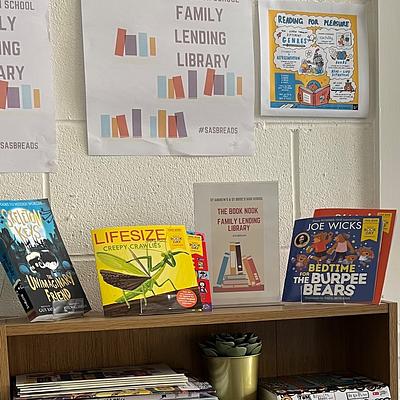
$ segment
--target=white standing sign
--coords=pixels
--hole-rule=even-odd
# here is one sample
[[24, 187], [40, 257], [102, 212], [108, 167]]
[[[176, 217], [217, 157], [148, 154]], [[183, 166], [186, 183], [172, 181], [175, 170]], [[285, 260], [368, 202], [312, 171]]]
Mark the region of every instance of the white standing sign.
[[53, 90], [52, 85], [51, 56], [48, 26], [48, 1], [43, 0], [15, 1], [0, 0], [0, 172], [46, 172], [51, 171], [55, 168], [56, 152], [56, 143]]
[[214, 2], [203, 0], [192, 0], [184, 2], [159, 0], [138, 1], [132, 0], [84, 0], [82, 4], [87, 102], [87, 115], [89, 154], [96, 155], [249, 155], [254, 153], [254, 101], [252, 21], [252, 6], [250, 0], [236, 0], [232, 2]]
[[198, 183], [194, 185], [195, 227], [197, 231], [205, 233], [206, 237], [212, 293], [212, 303], [217, 306], [263, 304], [280, 301], [279, 227], [279, 215], [278, 182], [243, 182], [241, 183]]

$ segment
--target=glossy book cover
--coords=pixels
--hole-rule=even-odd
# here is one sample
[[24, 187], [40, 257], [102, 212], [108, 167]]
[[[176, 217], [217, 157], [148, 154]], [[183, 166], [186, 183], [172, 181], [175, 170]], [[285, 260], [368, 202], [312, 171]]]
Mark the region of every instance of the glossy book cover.
[[105, 316], [114, 316], [130, 314], [153, 314], [184, 311], [202, 310], [202, 304], [197, 282], [196, 274], [192, 259], [186, 230], [184, 226], [128, 226], [92, 230], [92, 237]]
[[283, 296], [283, 301], [308, 302], [335, 302], [339, 303], [356, 302], [373, 302], [383, 226], [382, 216], [368, 217], [356, 216], [348, 217], [331, 217], [302, 219], [295, 222], [288, 264]]
[[90, 311], [90, 307], [56, 225], [48, 200], [19, 201], [0, 201], [0, 260], [13, 287], [28, 317], [32, 321], [55, 319]]

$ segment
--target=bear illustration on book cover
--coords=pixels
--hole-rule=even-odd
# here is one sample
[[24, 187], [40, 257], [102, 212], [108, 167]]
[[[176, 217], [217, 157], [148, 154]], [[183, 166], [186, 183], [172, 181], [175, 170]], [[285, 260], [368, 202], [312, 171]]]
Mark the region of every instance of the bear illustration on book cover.
[[324, 302], [337, 302], [341, 303], [354, 302], [363, 302], [370, 303], [374, 300], [376, 278], [378, 273], [378, 263], [383, 227], [382, 216], [339, 216], [302, 219], [295, 222], [288, 264], [283, 296], [283, 301]]
[[19, 201], [0, 201], [0, 261], [28, 317], [30, 321], [46, 320], [81, 314], [90, 310], [90, 306], [85, 295], [56, 225], [48, 200]]

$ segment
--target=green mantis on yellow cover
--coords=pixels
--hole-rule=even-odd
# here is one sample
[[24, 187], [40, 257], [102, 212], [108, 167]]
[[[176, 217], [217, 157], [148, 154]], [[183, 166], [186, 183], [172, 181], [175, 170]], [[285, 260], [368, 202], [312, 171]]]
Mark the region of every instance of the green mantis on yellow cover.
[[[146, 305], [147, 303], [147, 293], [150, 292], [155, 296], [154, 287], [161, 288], [169, 282], [175, 291], [178, 290], [170, 278], [165, 279], [162, 283], [158, 283], [158, 280], [167, 267], [175, 268], [177, 264], [175, 257], [181, 254], [189, 254], [184, 251], [170, 251], [161, 252], [162, 260], [153, 266], [153, 261], [147, 250], [145, 256], [137, 257], [134, 252], [130, 250], [133, 258], [129, 260], [125, 260], [115, 255], [97, 251], [96, 255], [101, 262], [113, 270], [99, 270], [105, 282], [113, 286], [122, 290], [122, 296], [114, 300], [118, 303], [126, 303], [128, 308], [130, 308], [129, 301], [134, 299], [142, 294]], [[147, 267], [143, 264], [142, 260], [146, 261]]]

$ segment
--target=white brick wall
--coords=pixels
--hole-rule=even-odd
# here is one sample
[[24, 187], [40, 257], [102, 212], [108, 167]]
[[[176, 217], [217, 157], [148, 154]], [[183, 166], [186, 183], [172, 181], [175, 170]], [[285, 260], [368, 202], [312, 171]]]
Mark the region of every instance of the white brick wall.
[[[5, 199], [49, 197], [61, 232], [93, 307], [100, 310], [100, 302], [89, 233], [91, 228], [107, 225], [129, 224], [182, 223], [193, 228], [192, 186], [194, 182], [213, 181], [280, 180], [280, 219], [281, 271], [284, 276], [293, 218], [310, 215], [314, 208], [325, 206], [377, 206], [377, 162], [375, 118], [374, 84], [372, 88], [370, 117], [366, 120], [285, 120], [256, 117], [255, 132], [257, 140], [257, 153], [255, 157], [182, 158], [174, 157], [87, 157], [85, 116], [84, 78], [79, 0], [51, 0], [51, 34], [53, 49], [59, 167], [56, 174], [25, 174], [0, 175], [0, 198]], [[20, 307], [16, 302], [10, 286], [6, 281], [0, 300], [0, 315], [22, 314]], [[375, 48], [377, 33], [375, 22], [376, 12], [371, 12], [370, 37], [373, 83], [376, 79], [376, 53]], [[162, 178], [155, 176], [154, 171], [163, 171]], [[0, 287], [4, 275], [0, 271]]]

